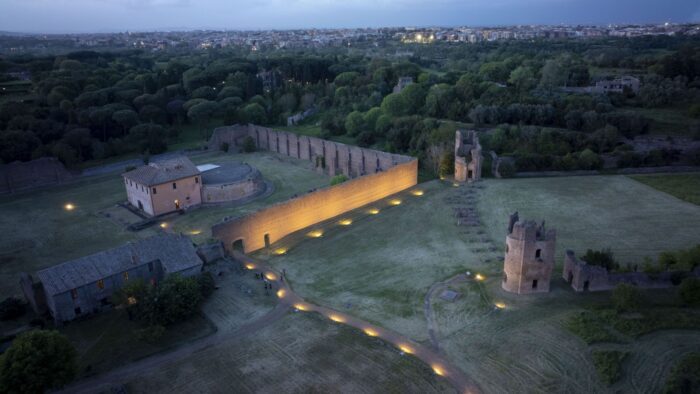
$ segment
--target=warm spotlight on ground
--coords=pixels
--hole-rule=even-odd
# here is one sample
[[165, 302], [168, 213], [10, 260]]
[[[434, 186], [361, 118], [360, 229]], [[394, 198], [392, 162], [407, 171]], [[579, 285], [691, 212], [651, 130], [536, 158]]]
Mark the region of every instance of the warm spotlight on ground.
[[347, 226], [352, 224], [352, 220], [350, 219], [343, 219], [339, 221], [339, 223], [340, 225]]
[[255, 269], [256, 266], [255, 265], [251, 263], [247, 263], [245, 266], [248, 270], [252, 270]]
[[266, 272], [265, 274], [265, 278], [271, 281], [273, 281], [277, 280], [277, 276], [272, 272]]
[[378, 332], [375, 330], [371, 328], [367, 328], [363, 330], [365, 334], [369, 336], [374, 337], [378, 336]]
[[372, 208], [367, 212], [370, 214], [375, 215], [379, 213], [380, 211], [380, 210], [376, 208]]
[[165, 229], [168, 227], [168, 223], [164, 222], [163, 222], [159, 224], [160, 228]]
[[306, 311], [310, 309], [304, 304], [299, 303], [294, 305], [295, 308], [300, 311]]
[[422, 196], [424, 193], [424, 191], [420, 190], [415, 190], [411, 192], [414, 196]]
[[346, 321], [344, 317], [336, 314], [332, 314], [328, 316], [330, 320], [331, 320], [338, 323], [343, 323]]
[[274, 250], [274, 254], [279, 255], [283, 255], [287, 253], [287, 249], [283, 248], [278, 248]]
[[278, 298], [284, 298], [286, 294], [286, 293], [285, 289], [279, 289], [276, 294], [277, 294]]
[[408, 345], [404, 344], [401, 344], [398, 346], [401, 351], [407, 354], [413, 354], [414, 352], [413, 348]]
[[500, 309], [504, 309], [506, 308], [506, 304], [502, 302], [497, 302], [494, 304], [496, 308]]
[[485, 280], [485, 277], [482, 275], [477, 273], [474, 278], [479, 281], [481, 281]]
[[432, 368], [435, 373], [436, 374], [440, 376], [445, 376], [446, 373], [444, 369], [439, 365], [436, 364], [432, 365]]
[[452, 184], [453, 187], [459, 187], [459, 184], [455, 182], [455, 183]]
[[393, 199], [389, 201], [389, 204], [395, 206], [400, 205], [402, 201], [398, 199]]
[[321, 230], [314, 230], [310, 232], [306, 235], [312, 238], [319, 238], [323, 236], [323, 231]]
[[75, 209], [75, 205], [71, 203], [68, 203], [64, 205], [64, 209], [67, 211], [71, 211]]
[[188, 233], [191, 235], [197, 235], [201, 234], [202, 231], [200, 230], [192, 230]]

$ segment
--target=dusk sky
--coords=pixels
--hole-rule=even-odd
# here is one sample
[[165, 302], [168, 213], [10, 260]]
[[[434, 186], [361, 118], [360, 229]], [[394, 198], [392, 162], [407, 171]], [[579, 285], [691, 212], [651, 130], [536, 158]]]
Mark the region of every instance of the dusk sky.
[[305, 27], [349, 27], [463, 25], [554, 24], [595, 24], [661, 22], [696, 22], [700, 20], [700, 0], [429, 0], [146, 0], [0, 0], [0, 31], [61, 33], [66, 32], [101, 32], [180, 29], [281, 29]]

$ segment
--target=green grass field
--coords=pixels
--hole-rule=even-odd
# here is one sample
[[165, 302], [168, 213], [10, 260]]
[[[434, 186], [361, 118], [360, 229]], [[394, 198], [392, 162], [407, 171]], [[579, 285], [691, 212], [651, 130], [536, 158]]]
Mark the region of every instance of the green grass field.
[[653, 134], [676, 136], [690, 136], [689, 130], [691, 125], [697, 123], [698, 119], [693, 119], [689, 114], [687, 105], [683, 106], [664, 108], [626, 108], [623, 110], [634, 112], [649, 118], [653, 121], [650, 132]]
[[[116, 204], [126, 200], [125, 190], [120, 176], [116, 174], [85, 179], [73, 184], [8, 196], [0, 197], [0, 227], [4, 234], [0, 242], [0, 298], [21, 293], [19, 286], [19, 272], [32, 272], [68, 260], [117, 246], [131, 240], [156, 234], [159, 229], [154, 227], [136, 233], [126, 230], [124, 226], [100, 214], [103, 210], [113, 210]], [[235, 160], [247, 162], [260, 170], [264, 178], [274, 184], [275, 192], [266, 198], [240, 206], [203, 207], [176, 218], [171, 222], [170, 230], [188, 234], [196, 228], [202, 233], [192, 237], [199, 242], [210, 238], [210, 227], [224, 217], [252, 211], [272, 203], [286, 199], [296, 193], [303, 193], [312, 188], [328, 185], [328, 177], [309, 170], [306, 162], [262, 152], [242, 155], [226, 154], [217, 152], [199, 156], [194, 160], [197, 164]], [[72, 211], [66, 211], [63, 206], [71, 202], [76, 208]]]
[[672, 195], [682, 200], [698, 205], [700, 205], [700, 173], [692, 173], [690, 174], [663, 174], [641, 175], [632, 175], [631, 178], [661, 191]]
[[[483, 282], [467, 281], [448, 285], [462, 295], [453, 303], [439, 299], [439, 291], [428, 300], [433, 310], [437, 340], [441, 349], [487, 392], [604, 392], [611, 390], [599, 379], [588, 344], [564, 327], [570, 316], [596, 304], [609, 304], [609, 293], [574, 294], [555, 271], [551, 293], [530, 297], [507, 294], [500, 289], [502, 247], [509, 214], [518, 209], [522, 219], [544, 219], [558, 231], [557, 265], [561, 267], [564, 250], [569, 247], [581, 253], [587, 248], [610, 248], [622, 262], [639, 262], [645, 256], [657, 256], [661, 251], [677, 249], [697, 241], [696, 235], [700, 230], [700, 207], [689, 204], [623, 176], [597, 176], [483, 181], [475, 189], [475, 203], [484, 226], [475, 228], [457, 227], [451, 210], [453, 198], [467, 195], [464, 188], [436, 181], [418, 185], [426, 193], [420, 197], [401, 193], [402, 204], [382, 210], [377, 216], [362, 215], [361, 210], [344, 215], [354, 220], [351, 226], [340, 226], [337, 219], [321, 225], [323, 237], [315, 239], [303, 236], [309, 228], [278, 242], [289, 251], [283, 256], [269, 257], [272, 264], [286, 271], [295, 290], [308, 299], [372, 321], [420, 341], [429, 341], [428, 324], [424, 310], [424, 299], [429, 287], [467, 269], [484, 274], [488, 278]], [[636, 363], [640, 353], [673, 361], [676, 355], [664, 353], [663, 341], [668, 340], [672, 347], [682, 345], [681, 339], [668, 331], [656, 331], [636, 339], [629, 347], [631, 367], [612, 388], [642, 387], [633, 381], [645, 374], [650, 393], [661, 388], [667, 369]], [[692, 331], [682, 335], [683, 340], [700, 341], [700, 333]], [[494, 309], [494, 303], [505, 303], [505, 310]], [[269, 256], [264, 250], [258, 255]]]

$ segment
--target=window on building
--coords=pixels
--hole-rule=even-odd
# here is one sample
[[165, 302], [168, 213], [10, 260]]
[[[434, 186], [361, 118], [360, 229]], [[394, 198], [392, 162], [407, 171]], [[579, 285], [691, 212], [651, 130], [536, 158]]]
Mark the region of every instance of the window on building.
[[71, 292], [71, 296], [73, 300], [77, 299], [78, 295], [77, 289], [72, 289]]
[[104, 287], [104, 281], [101, 279], [97, 281], [97, 287], [100, 289], [104, 289], [105, 285]]
[[195, 179], [195, 183], [199, 183], [199, 181], [198, 177], [193, 178]]
[[177, 188], [176, 184], [174, 181], [172, 184], [172, 188], [175, 189]]
[[157, 194], [157, 191], [155, 187], [152, 188], [152, 193], [155, 194]]
[[123, 273], [123, 277], [125, 281], [128, 281], [129, 279], [129, 275], [128, 271], [127, 271]]
[[533, 280], [532, 285], [532, 289], [537, 289], [538, 284], [538, 280]]
[[536, 252], [535, 256], [537, 259], [541, 259], [541, 249], [537, 249]]

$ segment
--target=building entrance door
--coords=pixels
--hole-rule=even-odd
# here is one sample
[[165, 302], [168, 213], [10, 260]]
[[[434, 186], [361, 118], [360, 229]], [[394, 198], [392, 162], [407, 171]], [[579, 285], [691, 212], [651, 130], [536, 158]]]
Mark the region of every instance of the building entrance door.
[[175, 208], [176, 209], [180, 209], [180, 204], [179, 200], [174, 200]]

